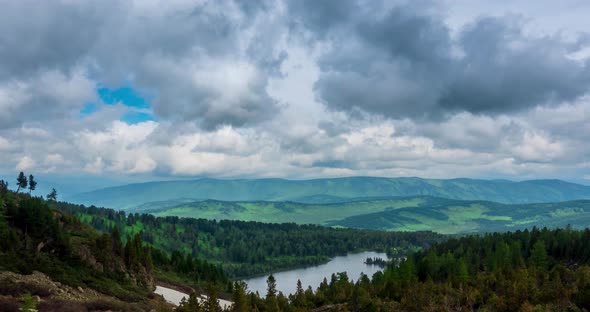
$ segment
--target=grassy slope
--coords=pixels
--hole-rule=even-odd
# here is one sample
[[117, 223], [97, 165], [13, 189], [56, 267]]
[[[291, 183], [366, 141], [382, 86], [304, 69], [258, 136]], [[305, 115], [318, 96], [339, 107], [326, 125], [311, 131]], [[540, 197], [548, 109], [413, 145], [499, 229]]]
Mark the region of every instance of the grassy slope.
[[278, 223], [293, 222], [301, 224], [323, 224], [330, 221], [343, 219], [350, 216], [375, 212], [379, 212], [389, 209], [408, 207], [415, 207], [423, 203], [425, 198], [396, 198], [377, 200], [363, 200], [351, 202], [332, 204], [307, 204], [291, 202], [226, 202], [210, 200], [181, 205], [152, 212], [157, 216], [171, 216], [204, 218], [220, 220], [224, 219]]
[[392, 209], [380, 212], [354, 216], [341, 220], [327, 223], [328, 225], [361, 228], [404, 231], [427, 230], [433, 230], [445, 234], [472, 232], [478, 232], [505, 231], [525, 228], [546, 226], [551, 227], [571, 225], [580, 228], [586, 227], [590, 218], [590, 201], [584, 200], [553, 203], [507, 205], [491, 202], [442, 200], [447, 202], [436, 205], [413, 208]]
[[134, 208], [143, 204], [156, 208], [168, 205], [170, 200], [176, 204], [195, 200], [210, 199], [229, 201], [289, 201], [317, 203], [342, 202], [353, 198], [370, 197], [413, 196], [423, 195], [457, 199], [486, 200], [508, 203], [552, 202], [577, 199], [590, 199], [590, 187], [557, 180], [539, 180], [516, 182], [501, 180], [480, 180], [462, 179], [442, 180], [411, 178], [348, 177], [344, 178], [305, 180], [261, 179], [253, 180], [226, 180], [206, 179], [182, 181], [154, 182], [128, 185], [103, 189], [66, 198], [68, 201], [120, 209]]
[[292, 222], [304, 224], [308, 223], [367, 229], [412, 231], [421, 230], [431, 230], [448, 234], [481, 231], [498, 231], [535, 226], [564, 226], [568, 224], [584, 227], [590, 219], [590, 201], [584, 200], [553, 203], [529, 204], [517, 204], [509, 205], [485, 201], [467, 201], [428, 197], [413, 197], [366, 200], [333, 204], [306, 204], [290, 202], [236, 202], [204, 201], [178, 205], [174, 207], [152, 211], [156, 216], [169, 216], [192, 217], [214, 219], [226, 219], [267, 222]]

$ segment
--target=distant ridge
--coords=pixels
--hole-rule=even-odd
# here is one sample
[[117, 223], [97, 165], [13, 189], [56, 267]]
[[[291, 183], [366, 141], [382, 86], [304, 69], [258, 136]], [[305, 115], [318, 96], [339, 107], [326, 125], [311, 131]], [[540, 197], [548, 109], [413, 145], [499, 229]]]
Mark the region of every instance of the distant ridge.
[[506, 180], [482, 180], [462, 178], [454, 179], [425, 179], [413, 177], [394, 178], [374, 177], [347, 177], [305, 180], [265, 179], [240, 179], [226, 180], [206, 178], [186, 181], [162, 181], [139, 183], [101, 189], [64, 198], [76, 203], [122, 209], [134, 208], [143, 204], [156, 202], [202, 200], [209, 199], [225, 201], [289, 201], [309, 203], [318, 203], [341, 202], [366, 197], [419, 196], [433, 196], [451, 199], [474, 200], [484, 200], [512, 204], [555, 202], [582, 199], [590, 199], [590, 186], [581, 185], [560, 180], [531, 180], [518, 182]]

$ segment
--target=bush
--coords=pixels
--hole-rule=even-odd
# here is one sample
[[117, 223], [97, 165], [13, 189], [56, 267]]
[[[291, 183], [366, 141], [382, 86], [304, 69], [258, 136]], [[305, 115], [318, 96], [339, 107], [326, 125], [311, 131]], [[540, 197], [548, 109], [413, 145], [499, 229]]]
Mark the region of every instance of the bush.
[[27, 292], [24, 296], [23, 298], [23, 302], [21, 306], [21, 310], [24, 312], [35, 311], [37, 310], [37, 301], [32, 297], [30, 293]]

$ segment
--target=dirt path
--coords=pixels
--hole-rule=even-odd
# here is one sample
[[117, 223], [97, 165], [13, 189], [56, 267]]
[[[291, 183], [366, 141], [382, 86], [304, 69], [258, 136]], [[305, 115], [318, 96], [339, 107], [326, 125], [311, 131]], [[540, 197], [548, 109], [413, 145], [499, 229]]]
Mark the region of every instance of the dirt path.
[[[189, 295], [185, 293], [169, 288], [161, 286], [156, 286], [154, 293], [162, 295], [167, 302], [176, 306], [180, 304], [181, 300], [186, 297], [188, 299]], [[232, 302], [222, 299], [218, 299], [220, 306], [224, 309], [229, 308], [232, 304]], [[203, 302], [207, 300], [207, 296], [201, 294], [200, 301]]]

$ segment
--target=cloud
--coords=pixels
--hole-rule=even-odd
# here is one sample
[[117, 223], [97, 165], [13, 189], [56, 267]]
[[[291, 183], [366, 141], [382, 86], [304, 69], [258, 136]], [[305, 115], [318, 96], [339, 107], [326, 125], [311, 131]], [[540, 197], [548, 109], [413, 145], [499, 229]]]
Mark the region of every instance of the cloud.
[[590, 148], [586, 142], [590, 135], [589, 74], [586, 35], [569, 32], [566, 37], [556, 25], [540, 32], [531, 23], [527, 10], [504, 14], [523, 5], [496, 8], [492, 17], [471, 13], [457, 17], [462, 7], [451, 2], [413, 1], [183, 1], [104, 1], [91, 3], [66, 1], [34, 3], [27, 0], [3, 4], [0, 13], [0, 160], [0, 173], [21, 170], [76, 175], [131, 177], [135, 180], [170, 178], [182, 176], [311, 178], [348, 175], [517, 178], [556, 177], [580, 179], [589, 173]]
[[35, 162], [31, 157], [27, 156], [23, 156], [17, 164], [16, 167], [17, 170], [24, 171], [28, 170], [34, 167], [35, 166]]
[[[460, 112], [493, 115], [522, 111], [539, 106], [555, 106], [565, 102], [574, 101], [587, 93], [590, 80], [590, 69], [587, 61], [573, 60], [566, 55], [581, 48], [557, 35], [529, 35], [524, 33], [522, 19], [517, 17], [482, 17], [465, 26], [454, 36], [441, 15], [432, 12], [431, 7], [413, 3], [403, 3], [384, 9], [382, 13], [359, 9], [351, 11], [352, 17], [334, 13], [323, 23], [312, 20], [302, 25], [311, 25], [306, 30], [329, 46], [319, 63], [322, 74], [314, 87], [321, 102], [332, 109], [348, 112], [353, 115], [359, 110], [392, 118], [435, 119], [446, 118]], [[321, 12], [327, 4], [323, 3], [313, 7]]]
[[[279, 111], [279, 106], [268, 94], [266, 88], [270, 77], [283, 56], [280, 51], [272, 49], [277, 31], [272, 23], [277, 23], [275, 5], [243, 5], [233, 1], [172, 2], [122, 1], [109, 1], [85, 4], [68, 1], [38, 4], [24, 1], [3, 4], [0, 16], [0, 106], [3, 110], [0, 120], [3, 127], [19, 125], [23, 120], [12, 120], [13, 116], [23, 116], [25, 111], [35, 111], [46, 117], [53, 118], [77, 112], [87, 101], [96, 99], [95, 90], [103, 87], [116, 88], [130, 85], [150, 98], [156, 118], [191, 121], [209, 130], [221, 125], [250, 126], [269, 119]], [[77, 107], [63, 106], [75, 100]], [[86, 94], [89, 88], [93, 97]], [[87, 83], [83, 87], [74, 84]]]
[[175, 62], [171, 63], [164, 60], [152, 60], [146, 68], [155, 81], [149, 83], [163, 87], [153, 102], [155, 115], [164, 119], [187, 121], [198, 121], [205, 129], [213, 129], [220, 125], [231, 125], [238, 126], [251, 125], [270, 118], [278, 109], [276, 102], [269, 96], [265, 90], [268, 80], [264, 73], [250, 63], [241, 61], [214, 60], [200, 61]]
[[[104, 78], [107, 84], [115, 85], [121, 83], [121, 70], [135, 87], [150, 97], [156, 118], [177, 121], [191, 121], [206, 129], [213, 129], [221, 125], [250, 126], [271, 118], [279, 109], [278, 105], [268, 94], [266, 89], [269, 77], [273, 71], [272, 64], [274, 58], [279, 58], [279, 51], [275, 52], [270, 44], [265, 47], [266, 53], [262, 55], [249, 53], [258, 45], [262, 33], [272, 30], [274, 7], [270, 5], [260, 6], [239, 5], [233, 1], [206, 1], [199, 3], [183, 2], [154, 6], [138, 1], [130, 8], [115, 35], [101, 42], [96, 52], [99, 76]], [[109, 56], [113, 45], [123, 51], [117, 60]]]
[[0, 80], [30, 80], [30, 77], [42, 72], [60, 72], [64, 75], [69, 75], [70, 71], [86, 59], [94, 44], [101, 35], [101, 28], [104, 23], [108, 23], [111, 11], [109, 7], [114, 1], [104, 1], [92, 3], [85, 3], [70, 1], [40, 2], [28, 0], [13, 2], [2, 2], [0, 13], [0, 56]]
[[88, 77], [84, 70], [76, 68], [67, 75], [59, 71], [44, 71], [26, 80], [16, 80], [0, 81], [0, 129], [10, 127], [18, 126], [27, 121], [37, 121], [51, 119], [61, 119], [70, 118], [72, 111], [79, 111], [85, 102], [95, 100], [94, 84]]
[[465, 55], [459, 62], [457, 76], [445, 91], [439, 103], [445, 109], [464, 110], [475, 113], [498, 113], [516, 111], [538, 106], [555, 105], [573, 101], [587, 93], [590, 80], [590, 70], [588, 63], [576, 61], [566, 57], [569, 45], [558, 37], [529, 38], [522, 33], [520, 23], [509, 18], [482, 18], [465, 28], [461, 34], [459, 41]]

